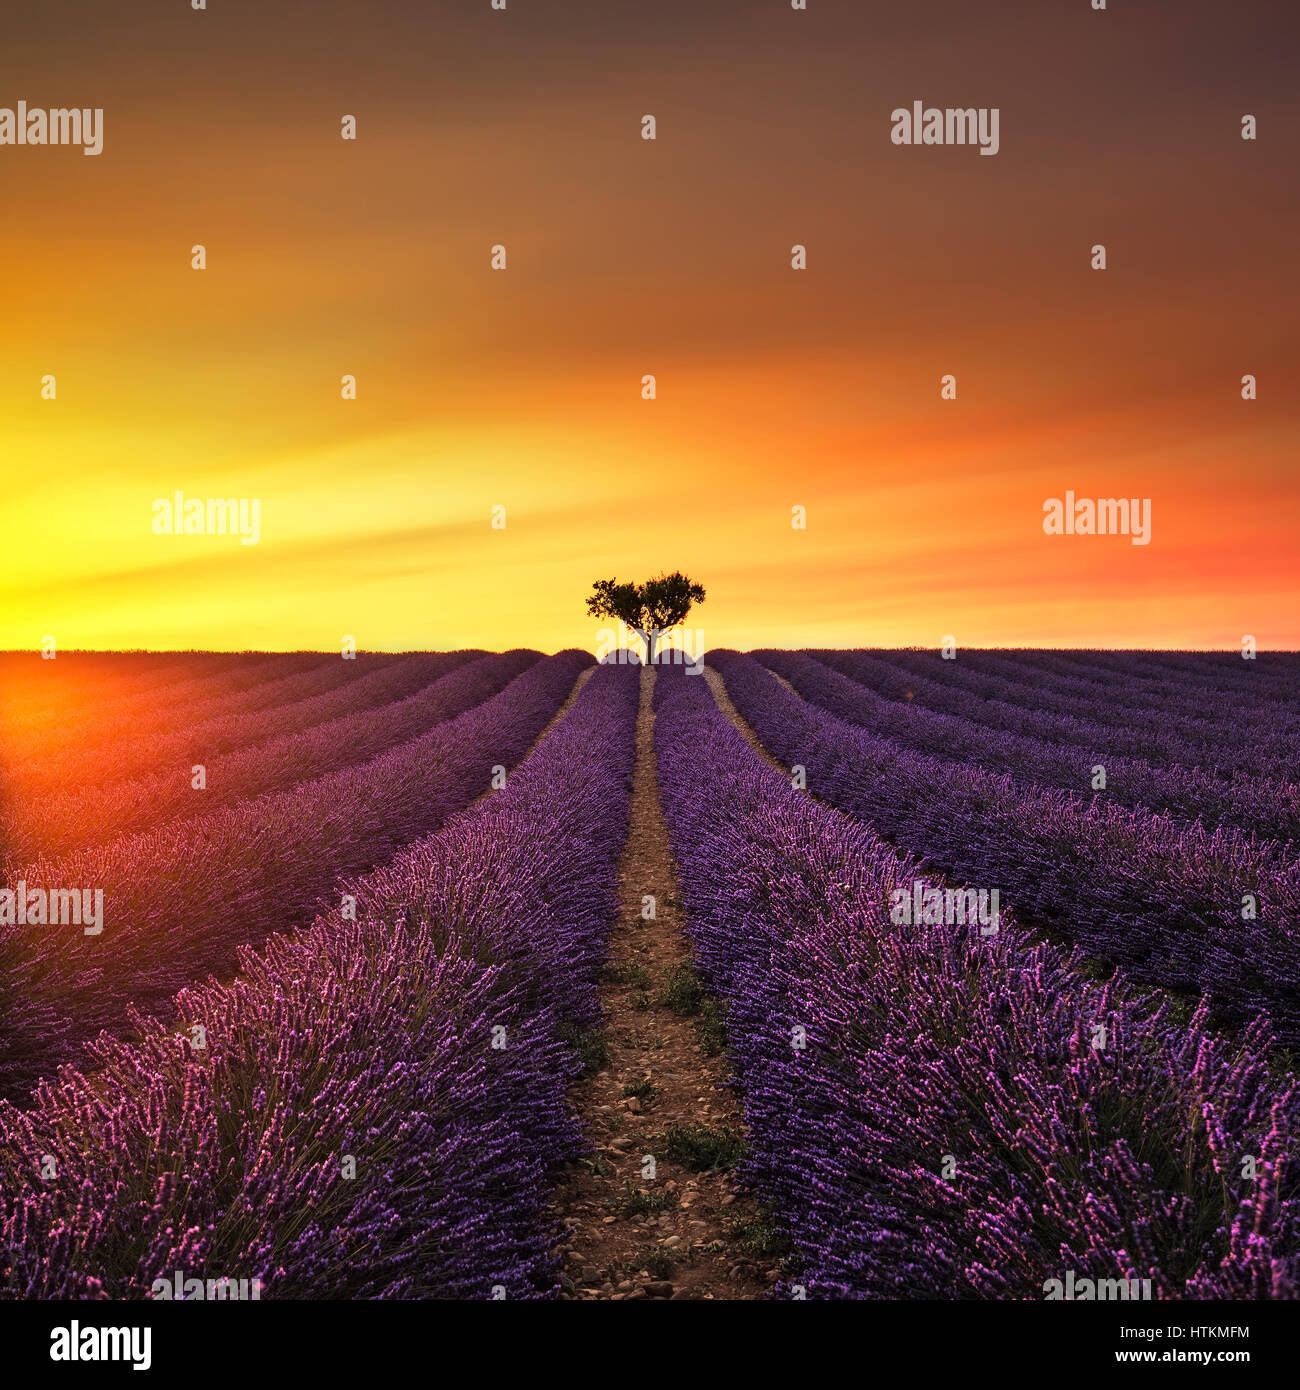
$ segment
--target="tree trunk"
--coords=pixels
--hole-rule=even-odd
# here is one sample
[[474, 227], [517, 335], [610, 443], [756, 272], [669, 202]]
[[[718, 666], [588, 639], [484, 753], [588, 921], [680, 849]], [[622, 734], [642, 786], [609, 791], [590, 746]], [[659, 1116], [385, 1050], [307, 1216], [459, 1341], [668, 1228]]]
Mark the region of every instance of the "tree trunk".
[[635, 629], [642, 639], [646, 648], [646, 665], [653, 665], [655, 658], [655, 646], [658, 635], [657, 630], [649, 630]]

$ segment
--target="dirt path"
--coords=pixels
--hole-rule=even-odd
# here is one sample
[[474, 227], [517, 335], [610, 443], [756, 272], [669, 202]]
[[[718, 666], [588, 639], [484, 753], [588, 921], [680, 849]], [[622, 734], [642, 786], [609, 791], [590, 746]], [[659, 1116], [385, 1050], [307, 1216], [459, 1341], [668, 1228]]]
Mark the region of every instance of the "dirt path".
[[[790, 770], [773, 757], [762, 744], [749, 724], [736, 708], [727, 691], [721, 674], [713, 668], [706, 665], [704, 673], [711, 692], [720, 709], [744, 737], [763, 762], [779, 771], [786, 777], [790, 777]], [[780, 676], [775, 677], [793, 693], [798, 694]]]
[[[751, 1299], [763, 1296], [777, 1274], [768, 1231], [751, 1199], [733, 1192], [730, 1167], [743, 1134], [739, 1106], [725, 1083], [726, 1060], [717, 1053], [722, 1028], [711, 1003], [702, 996], [693, 973], [674, 864], [656, 788], [651, 705], [654, 672], [643, 671], [629, 837], [620, 864], [620, 915], [611, 935], [611, 962], [600, 994], [606, 1020], [594, 1043], [596, 1073], [579, 1082], [572, 1097], [597, 1156], [566, 1167], [552, 1205], [571, 1234], [563, 1244], [562, 1297], [574, 1300]], [[655, 897], [653, 921], [642, 916], [645, 895]]]

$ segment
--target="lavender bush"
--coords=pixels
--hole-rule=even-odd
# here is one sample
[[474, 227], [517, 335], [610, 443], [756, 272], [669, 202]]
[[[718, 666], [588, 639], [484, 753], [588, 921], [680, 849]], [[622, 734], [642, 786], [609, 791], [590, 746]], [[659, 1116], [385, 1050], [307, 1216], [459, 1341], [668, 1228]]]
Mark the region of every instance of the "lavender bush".
[[342, 875], [365, 871], [413, 840], [431, 832], [490, 785], [493, 765], [510, 766], [525, 754], [593, 658], [571, 650], [539, 661], [532, 652], [498, 656], [495, 677], [466, 666], [447, 677], [488, 695], [503, 670], [528, 668], [497, 695], [375, 759], [287, 790], [72, 854], [27, 870], [28, 886], [97, 885], [104, 889], [104, 929], [92, 938], [75, 926], [0, 926], [0, 1093], [15, 1098], [58, 1064], [77, 1060], [82, 1044], [102, 1029], [121, 1026], [128, 1002], [145, 1012], [162, 1008], [175, 991], [209, 973], [233, 970], [239, 946], [259, 942], [268, 932], [309, 922]]
[[[279, 684], [285, 679], [323, 666], [321, 654], [300, 652], [270, 656], [259, 654], [188, 654], [173, 671], [173, 678], [105, 697], [103, 676], [93, 683], [94, 693], [71, 707], [61, 698], [47, 714], [36, 711], [5, 722], [10, 733], [24, 738], [55, 734], [60, 744], [69, 742], [86, 748], [121, 736], [124, 732], [183, 727], [197, 718], [207, 718], [238, 710], [262, 709], [280, 700]], [[68, 664], [69, 654], [64, 654], [57, 659]]]
[[[1236, 702], [1222, 701], [1222, 713], [1208, 719], [1204, 703], [1195, 715], [1178, 716], [1173, 707], [1134, 708], [1127, 703], [1122, 680], [1105, 687], [1093, 684], [1086, 695], [1074, 689], [1056, 690], [1036, 681], [1027, 665], [975, 651], [948, 663], [930, 653], [814, 652], [814, 656], [845, 675], [892, 699], [906, 699], [942, 713], [956, 714], [994, 729], [1086, 748], [1102, 747], [1110, 755], [1209, 771], [1228, 781], [1247, 776], [1294, 784], [1299, 742], [1295, 734], [1279, 729], [1276, 715], [1258, 714], [1253, 718]], [[988, 674], [994, 669], [1019, 672], [1017, 680]]]
[[[389, 665], [326, 695], [143, 740], [134, 755], [135, 767], [155, 769], [133, 778], [89, 785], [96, 771], [94, 758], [84, 774], [68, 773], [64, 789], [25, 799], [0, 820], [0, 843], [5, 844], [10, 876], [24, 863], [155, 826], [200, 808], [205, 813], [253, 795], [280, 790], [373, 757], [490, 697], [521, 671], [521, 655], [482, 656], [467, 663], [467, 653], [445, 653]], [[190, 783], [194, 762], [204, 765], [207, 785], [199, 798]]]
[[1095, 650], [1016, 653], [1030, 664], [1060, 665], [1095, 679], [1101, 675], [1108, 681], [1118, 674], [1125, 682], [1142, 683], [1167, 695], [1176, 689], [1197, 698], [1225, 691], [1244, 704], [1284, 701], [1291, 711], [1300, 692], [1300, 666], [1294, 652], [1266, 652], [1244, 664], [1239, 651], [1116, 651]]
[[[187, 1277], [259, 1278], [266, 1298], [530, 1298], [555, 1292], [555, 1225], [546, 1208], [549, 1171], [583, 1147], [565, 1092], [581, 1065], [568, 1037], [597, 1020], [596, 972], [616, 906], [616, 863], [626, 833], [638, 686], [636, 669], [605, 667], [594, 672], [569, 713], [497, 793], [353, 888], [359, 900], [358, 921], [331, 912], [300, 933], [276, 936], [259, 952], [242, 950], [238, 979], [182, 991], [174, 1009], [184, 1035], [158, 1020], [136, 1019], [137, 1041], [100, 1040], [90, 1049], [99, 1071], [90, 1079], [74, 1071], [42, 1084], [27, 1111], [0, 1102], [0, 1294], [8, 1297], [147, 1298], [153, 1281], [182, 1270]], [[58, 1176], [41, 1180], [42, 1154], [55, 1158]], [[184, 1037], [201, 1024], [207, 1045], [198, 1051]], [[571, 655], [535, 672], [580, 664]]]
[[[1157, 1298], [1293, 1298], [1300, 1287], [1300, 1187], [1296, 1175], [1299, 1106], [1294, 1083], [1269, 1080], [1269, 1024], [1257, 1019], [1234, 1041], [1209, 1031], [1203, 1005], [1189, 1022], [1118, 981], [1099, 985], [1080, 972], [1080, 960], [1029, 938], [1011, 919], [995, 937], [953, 926], [894, 926], [889, 917], [890, 892], [932, 872], [892, 851], [861, 822], [819, 804], [757, 759], [697, 682], [670, 671], [657, 675], [656, 739], [659, 785], [688, 910], [689, 930], [707, 985], [727, 1005], [727, 1036], [751, 1140], [746, 1177], [792, 1242], [797, 1262], [778, 1292], [830, 1298], [1040, 1298], [1052, 1278], [1150, 1279]], [[747, 682], [740, 658], [721, 658], [732, 695], [755, 688], [780, 712], [771, 677]]]
[[[406, 697], [467, 661], [485, 655], [480, 651], [395, 656], [361, 653], [353, 661], [320, 657], [310, 668], [255, 687], [257, 706], [199, 718], [180, 727], [151, 728], [113, 723], [114, 735], [106, 742], [72, 742], [6, 762], [6, 773], [25, 790], [57, 792], [71, 785], [97, 788], [143, 775], [171, 762], [182, 765], [310, 727], [349, 711]], [[268, 694], [276, 697], [268, 704], [261, 703]]]
[[[1190, 766], [1159, 767], [1147, 761], [1113, 755], [1105, 743], [1082, 747], [989, 728], [959, 713], [944, 714], [917, 704], [888, 699], [802, 652], [758, 651], [752, 655], [786, 680], [805, 699], [839, 718], [896, 740], [919, 751], [1009, 774], [1019, 786], [1053, 786], [1084, 801], [1097, 799], [1203, 821], [1208, 826], [1226, 825], [1267, 838], [1300, 841], [1300, 785], [1253, 778], [1230, 782]], [[1093, 768], [1102, 765], [1107, 777], [1105, 791], [1091, 792]]]
[[[922, 754], [831, 717], [787, 690], [753, 658], [726, 651], [710, 653], [708, 662], [722, 673], [732, 699], [769, 751], [786, 764], [805, 766], [809, 787], [817, 796], [863, 819], [879, 833], [959, 880], [997, 888], [1023, 919], [1065, 933], [1090, 955], [1123, 966], [1130, 975], [1170, 988], [1208, 994], [1224, 1017], [1244, 1021], [1267, 1009], [1286, 1043], [1300, 1043], [1300, 871], [1291, 848], [1138, 810], [1095, 802], [1086, 806], [1055, 791], [1018, 786], [1011, 777]], [[1256, 916], [1243, 917], [1246, 899]]]

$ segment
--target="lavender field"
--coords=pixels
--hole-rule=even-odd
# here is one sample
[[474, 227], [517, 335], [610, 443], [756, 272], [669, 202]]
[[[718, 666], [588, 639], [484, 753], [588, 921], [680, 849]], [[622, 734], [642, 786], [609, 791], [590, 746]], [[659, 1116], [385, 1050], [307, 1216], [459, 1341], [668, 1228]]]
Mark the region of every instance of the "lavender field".
[[1300, 1291], [1300, 656], [1077, 651], [717, 651], [701, 667], [597, 661], [585, 653], [251, 654], [0, 654], [0, 1292], [5, 1299], [148, 1299], [234, 1286], [263, 1299], [702, 1299], [1041, 1300], [1061, 1297], [1290, 1300]]

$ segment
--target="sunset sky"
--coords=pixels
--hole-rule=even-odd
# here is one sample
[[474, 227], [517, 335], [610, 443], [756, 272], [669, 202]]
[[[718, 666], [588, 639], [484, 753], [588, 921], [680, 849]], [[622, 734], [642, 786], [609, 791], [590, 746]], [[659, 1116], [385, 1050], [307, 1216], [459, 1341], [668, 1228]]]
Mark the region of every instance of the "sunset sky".
[[[594, 645], [599, 624], [584, 613], [591, 581], [682, 568], [709, 589], [697, 619], [705, 646], [939, 645], [1136, 646], [1300, 647], [1300, 357], [1295, 270], [1300, 144], [1293, 0], [1003, 3], [750, 0], [746, 3], [531, 0], [352, 4], [165, 0], [67, 0], [0, 17], [0, 107], [103, 107], [104, 150], [0, 146], [0, 648], [83, 647], [337, 648], [344, 633], [368, 649]], [[892, 145], [890, 111], [913, 103], [1000, 108], [1001, 151]], [[1043, 535], [1043, 502], [1065, 494], [1152, 499], [1152, 541]], [[260, 498], [261, 540], [153, 534], [153, 499], [186, 496]], [[793, 244], [807, 245], [808, 270], [789, 268]], [[1243, 374], [1257, 376], [1259, 400], [1241, 400]], [[1089, 268], [1093, 243], [1107, 246], [1106, 271]], [[958, 399], [940, 400], [943, 374], [956, 375]], [[357, 116], [356, 142], [339, 138], [343, 115]], [[357, 376], [357, 400], [339, 398], [344, 373]], [[207, 246], [208, 269], [190, 269], [193, 244]], [[508, 270], [491, 270], [493, 244], [506, 245]], [[1258, 140], [1240, 139], [1244, 114], [1258, 118]]]

